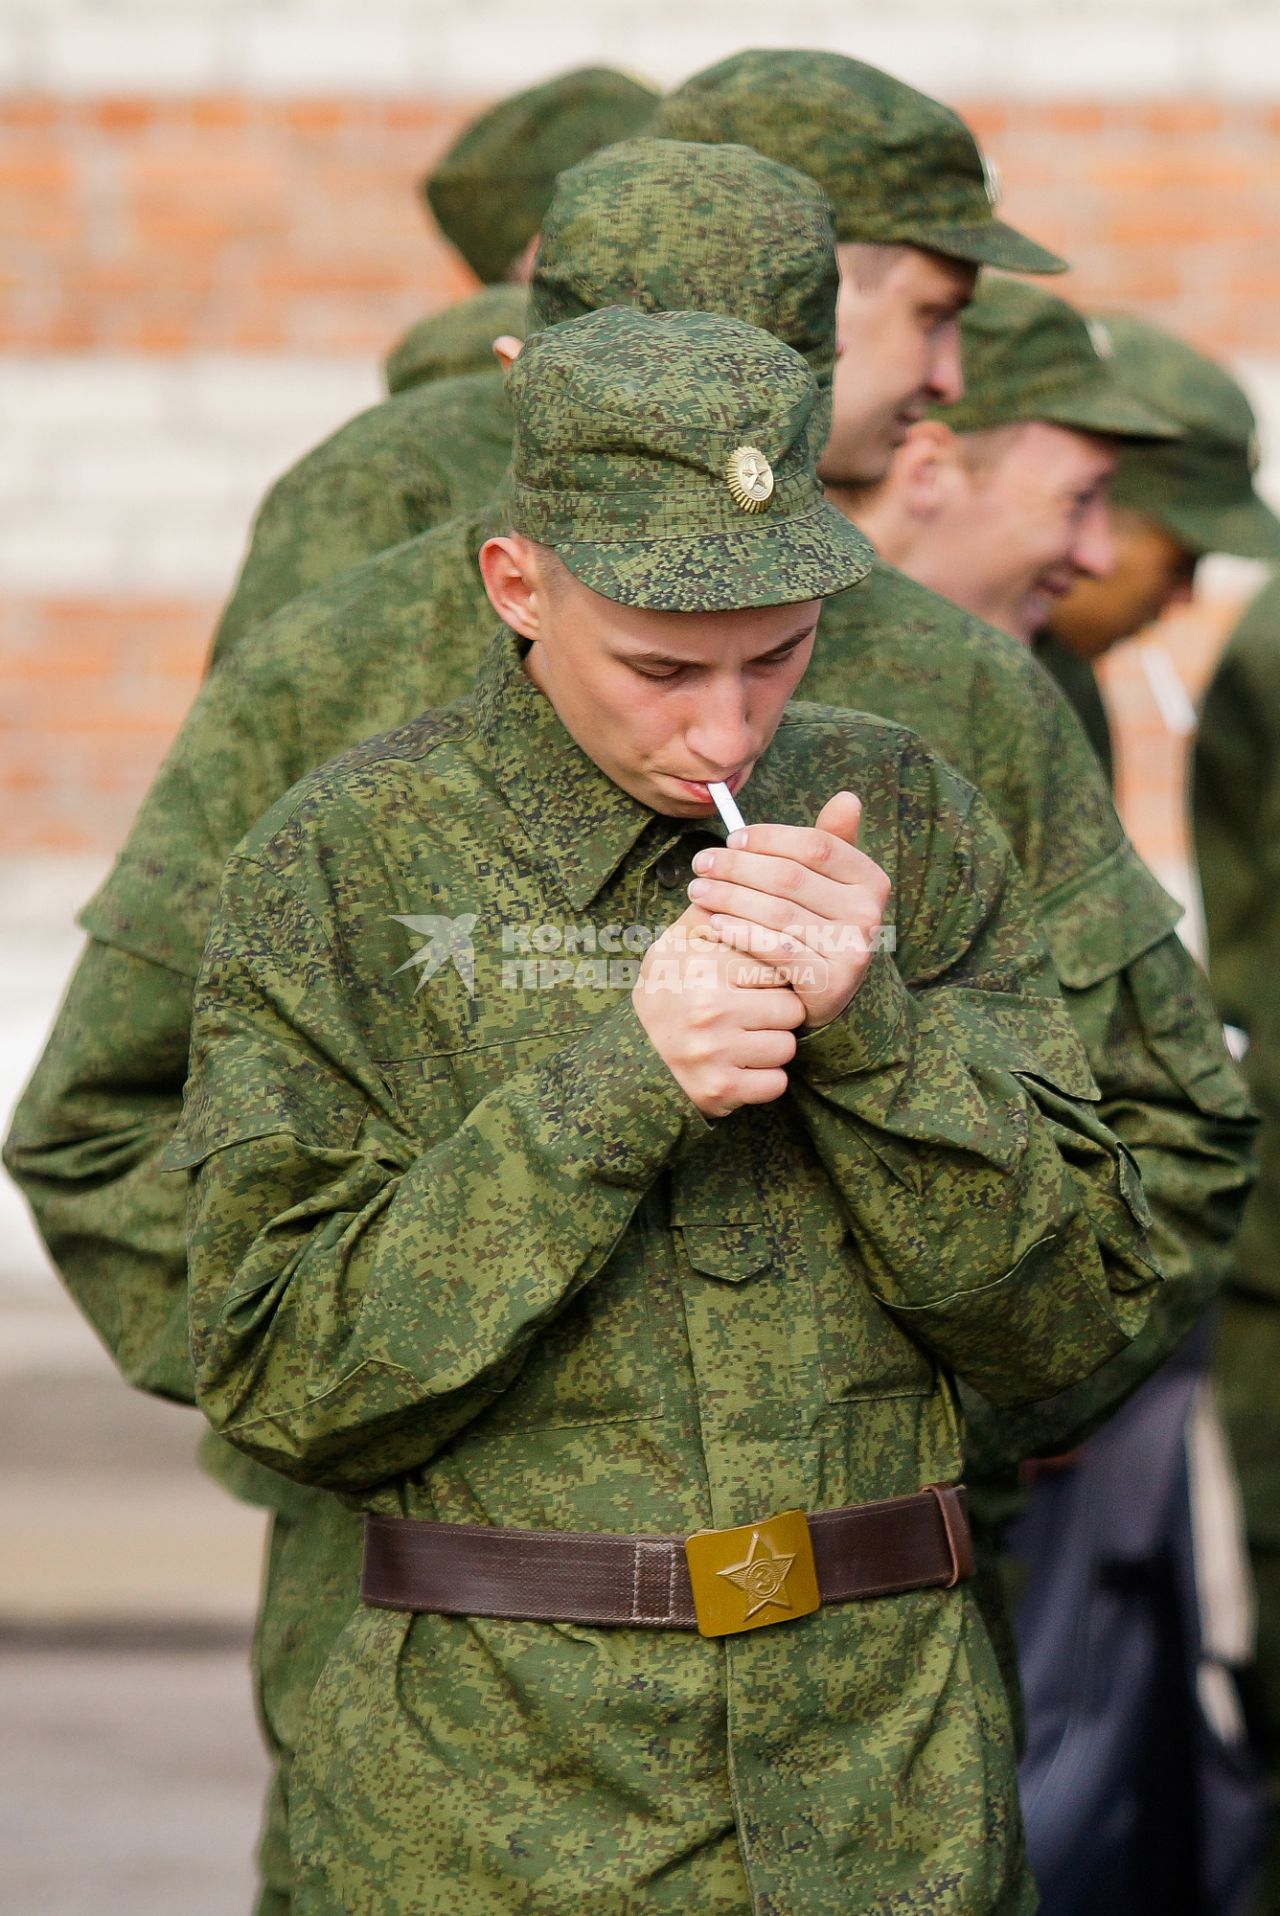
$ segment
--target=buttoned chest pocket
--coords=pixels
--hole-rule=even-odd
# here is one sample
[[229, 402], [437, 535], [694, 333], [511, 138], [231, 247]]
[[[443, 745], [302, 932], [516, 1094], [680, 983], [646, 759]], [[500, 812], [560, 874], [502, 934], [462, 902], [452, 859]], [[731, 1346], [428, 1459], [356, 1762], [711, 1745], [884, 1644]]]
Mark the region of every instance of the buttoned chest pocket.
[[[561, 1428], [648, 1418], [661, 1412], [663, 1398], [661, 1372], [655, 1352], [652, 1294], [667, 1276], [653, 1205], [643, 1201], [610, 1257], [567, 1306], [539, 1331], [517, 1376], [474, 1428], [496, 1433]], [[457, 1129], [482, 1098], [568, 1041], [564, 1029], [527, 1034], [512, 1043], [485, 1046], [449, 1059], [416, 1059], [381, 1066], [405, 1120], [421, 1138], [440, 1139]], [[512, 1206], [510, 1228], [517, 1252], [521, 1226], [517, 1208]], [[530, 1280], [543, 1275], [530, 1269]]]

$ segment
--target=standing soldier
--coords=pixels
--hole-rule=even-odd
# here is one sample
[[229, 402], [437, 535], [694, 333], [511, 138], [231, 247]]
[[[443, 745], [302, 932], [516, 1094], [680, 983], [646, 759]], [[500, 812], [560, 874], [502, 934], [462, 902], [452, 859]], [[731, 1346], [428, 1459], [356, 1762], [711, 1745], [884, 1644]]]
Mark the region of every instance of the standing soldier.
[[[345, 748], [469, 687], [495, 623], [474, 567], [483, 534], [468, 520], [463, 541], [447, 527], [411, 547], [436, 592], [432, 606], [416, 574], [405, 597], [379, 596], [373, 620], [360, 617], [360, 574], [322, 594], [328, 615], [267, 696], [254, 641], [211, 675], [85, 924], [92, 935], [46, 1051], [16, 1115], [5, 1158], [30, 1200], [56, 1266], [133, 1384], [185, 1402], [191, 1399], [181, 1181], [159, 1175], [159, 1157], [178, 1117], [190, 1032], [192, 987], [225, 860], [248, 827], [301, 775]], [[816, 185], [747, 150], [634, 142], [580, 170], [553, 216], [533, 299], [546, 305], [546, 322], [581, 311], [584, 302], [725, 307], [776, 328], [813, 366], [826, 396], [835, 359], [836, 266], [829, 209]], [[335, 1497], [291, 1483], [221, 1444], [205, 1445], [205, 1466], [234, 1493], [273, 1511], [271, 1544], [254, 1644], [260, 1718], [276, 1767], [259, 1859], [264, 1881], [258, 1916], [282, 1916], [291, 1904], [286, 1812], [289, 1768], [314, 1680], [357, 1598], [359, 1522]], [[456, 619], [457, 647], [435, 634], [448, 615]], [[684, 209], [696, 205], [703, 215], [692, 235]], [[339, 611], [344, 592], [351, 592], [351, 621]], [[292, 632], [285, 614], [269, 624]], [[102, 1178], [105, 1149], [114, 1173]]]
[[1081, 579], [1066, 598], [1052, 606], [1036, 647], [1038, 655], [1071, 696], [1108, 772], [1112, 762], [1110, 728], [1091, 667], [1109, 649], [1152, 625], [1168, 608], [1191, 601], [1199, 559], [1216, 552], [1280, 563], [1280, 522], [1254, 489], [1259, 447], [1257, 421], [1244, 391], [1219, 364], [1147, 320], [1122, 312], [1105, 312], [1090, 322], [1111, 353], [1114, 375], [1133, 397], [1163, 414], [1182, 430], [1180, 440], [1123, 446], [1109, 491], [1113, 562], [1106, 579]]
[[1194, 759], [1193, 815], [1208, 939], [1211, 980], [1224, 1016], [1246, 1039], [1245, 1071], [1262, 1116], [1258, 1181], [1237, 1239], [1217, 1334], [1214, 1375], [1241, 1482], [1246, 1530], [1256, 1592], [1256, 1648], [1253, 1725], [1268, 1774], [1271, 1792], [1269, 1841], [1256, 1911], [1263, 1916], [1280, 1906], [1280, 1423], [1275, 1382], [1280, 1369], [1280, 1002], [1272, 982], [1280, 939], [1280, 585], [1272, 582], [1252, 605], [1231, 637], [1204, 701]]
[[642, 84], [606, 68], [573, 71], [498, 104], [470, 125], [423, 184], [424, 194], [444, 233], [487, 285], [473, 297], [416, 325], [388, 359], [389, 400], [364, 412], [313, 449], [276, 481], [258, 510], [243, 567], [213, 638], [213, 660], [220, 663], [254, 624], [376, 552], [385, 550], [487, 500], [506, 471], [511, 427], [492, 350], [495, 338], [526, 330], [525, 288], [539, 227], [560, 171], [637, 130], [652, 114], [658, 96]]
[[[308, 1916], [462, 1907], [556, 1912], [916, 1909], [941, 1916], [1028, 1910], [1006, 1703], [965, 1572], [954, 1374], [1003, 1401], [1043, 1396], [1085, 1377], [1139, 1326], [1155, 1283], [1132, 1169], [1092, 1110], [1090, 1073], [1023, 905], [1012, 854], [975, 794], [899, 727], [787, 701], [808, 662], [821, 597], [862, 577], [869, 550], [823, 496], [814, 467], [828, 424], [805, 362], [765, 334], [713, 316], [609, 310], [535, 336], [508, 381], [516, 427], [509, 535], [486, 542], [480, 561], [500, 629], [471, 697], [358, 749], [287, 796], [232, 859], [201, 975], [186, 1114], [170, 1161], [192, 1167], [191, 1313], [199, 1400], [217, 1426], [260, 1460], [367, 1509], [363, 1609], [336, 1644], [308, 1716], [294, 1837]], [[558, 925], [588, 947], [642, 923], [665, 927], [631, 980], [569, 958], [548, 975], [503, 956], [513, 934]], [[761, 822], [723, 842], [708, 833], [710, 780], [723, 780]], [[444, 926], [458, 961], [414, 974], [406, 932]], [[672, 866], [695, 902], [673, 923]], [[880, 937], [892, 891], [897, 950]]]

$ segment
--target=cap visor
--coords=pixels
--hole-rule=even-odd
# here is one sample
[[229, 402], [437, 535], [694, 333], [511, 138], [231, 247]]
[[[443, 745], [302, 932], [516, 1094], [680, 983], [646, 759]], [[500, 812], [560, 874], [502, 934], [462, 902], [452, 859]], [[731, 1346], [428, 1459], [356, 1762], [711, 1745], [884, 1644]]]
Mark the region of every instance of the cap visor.
[[1020, 274], [1056, 274], [1068, 271], [1068, 262], [1025, 236], [1001, 220], [994, 219], [979, 225], [932, 229], [913, 242], [947, 256]]
[[556, 554], [581, 583], [614, 602], [655, 611], [684, 612], [739, 610], [823, 598], [857, 584], [871, 570], [875, 550], [835, 508], [823, 501], [806, 511], [771, 523], [766, 512], [731, 531], [640, 541], [557, 543]]
[[1191, 550], [1199, 554], [1219, 553], [1273, 563], [1280, 563], [1280, 518], [1251, 490], [1235, 501], [1219, 506], [1193, 506], [1171, 497], [1139, 508], [1163, 523]]
[[1130, 397], [1108, 379], [1103, 378], [1046, 401], [1042, 410], [1033, 410], [1028, 416], [1073, 429], [1110, 437], [1151, 441], [1169, 441], [1181, 438], [1181, 430], [1168, 420]]

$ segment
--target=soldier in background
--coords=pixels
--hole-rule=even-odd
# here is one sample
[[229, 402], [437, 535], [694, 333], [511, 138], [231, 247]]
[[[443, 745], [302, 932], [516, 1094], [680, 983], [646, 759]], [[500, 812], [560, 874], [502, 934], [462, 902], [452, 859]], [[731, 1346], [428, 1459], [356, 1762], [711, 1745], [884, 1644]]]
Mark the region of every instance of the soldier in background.
[[1243, 1065], [1262, 1118], [1258, 1183], [1245, 1211], [1220, 1312], [1213, 1373], [1240, 1479], [1249, 1552], [1256, 1593], [1256, 1650], [1249, 1701], [1256, 1742], [1266, 1765], [1271, 1792], [1269, 1841], [1256, 1911], [1268, 1916], [1280, 1905], [1280, 1409], [1280, 1070], [1280, 997], [1274, 982], [1280, 942], [1280, 585], [1273, 581], [1257, 598], [1232, 635], [1205, 697], [1194, 755], [1193, 818], [1206, 921], [1211, 982], [1224, 1016], [1248, 1044]]
[[1029, 645], [1057, 604], [1082, 578], [1105, 579], [1114, 565], [1107, 504], [1108, 490], [1123, 445], [1172, 442], [1180, 431], [1154, 409], [1120, 389], [1086, 321], [1063, 300], [1018, 281], [986, 280], [961, 320], [966, 372], [966, 394], [913, 427], [880, 485], [850, 495], [850, 510], [881, 553], [914, 577]]
[[1170, 444], [1127, 445], [1123, 450], [1109, 489], [1113, 563], [1107, 578], [1082, 579], [1065, 599], [1051, 607], [1035, 651], [1071, 698], [1110, 777], [1113, 757], [1109, 724], [1092, 667], [1111, 647], [1150, 627], [1167, 609], [1191, 601], [1199, 559], [1216, 552], [1273, 563], [1280, 562], [1280, 522], [1254, 489], [1258, 450], [1256, 417], [1242, 388], [1218, 363], [1149, 321], [1123, 312], [1105, 312], [1090, 323], [1111, 354], [1115, 375], [1129, 393], [1180, 426], [1182, 438]]
[[[389, 355], [386, 366], [388, 391], [393, 394], [432, 378], [486, 369], [493, 337], [525, 330], [518, 309], [519, 289], [528, 282], [539, 228], [559, 174], [597, 150], [642, 132], [651, 118], [660, 95], [638, 79], [605, 67], [575, 69], [497, 103], [468, 124], [421, 183], [421, 196], [440, 231], [486, 290], [412, 326]], [[503, 290], [510, 295], [500, 311], [496, 301]], [[493, 327], [495, 313], [505, 321]]]
[[386, 362], [391, 398], [357, 416], [314, 448], [274, 483], [258, 511], [237, 583], [215, 631], [211, 660], [219, 664], [254, 624], [361, 561], [479, 505], [492, 494], [508, 464], [510, 425], [493, 348], [494, 339], [526, 330], [526, 282], [538, 231], [559, 173], [598, 148], [624, 138], [651, 117], [658, 95], [622, 74], [594, 67], [568, 73], [501, 103], [470, 124], [424, 183], [425, 197], [446, 235], [487, 285], [479, 293], [414, 326]]

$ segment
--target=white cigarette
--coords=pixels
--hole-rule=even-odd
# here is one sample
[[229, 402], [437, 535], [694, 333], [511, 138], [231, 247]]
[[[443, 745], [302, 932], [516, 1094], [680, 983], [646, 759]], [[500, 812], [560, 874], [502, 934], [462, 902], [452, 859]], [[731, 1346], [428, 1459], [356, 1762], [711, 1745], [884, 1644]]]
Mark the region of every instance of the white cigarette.
[[745, 822], [727, 785], [722, 782], [709, 782], [706, 787], [726, 828], [729, 833], [746, 829]]

